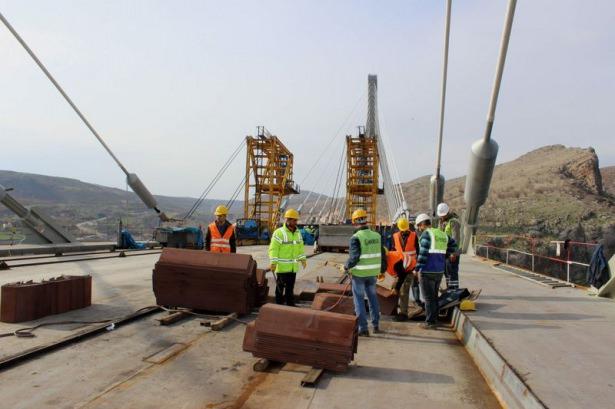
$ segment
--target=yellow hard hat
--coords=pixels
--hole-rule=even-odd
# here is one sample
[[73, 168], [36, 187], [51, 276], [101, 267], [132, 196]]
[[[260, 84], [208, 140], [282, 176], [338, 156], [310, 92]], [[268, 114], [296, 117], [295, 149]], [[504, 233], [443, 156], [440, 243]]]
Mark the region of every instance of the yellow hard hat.
[[215, 216], [226, 215], [227, 215], [229, 211], [227, 207], [223, 205], [220, 205], [216, 207], [215, 212], [214, 211]]
[[287, 219], [291, 218], [292, 219], [299, 219], [299, 214], [297, 210], [290, 208], [285, 212], [284, 217]]
[[400, 218], [397, 222], [397, 226], [400, 231], [405, 231], [409, 230], [409, 222], [407, 218]]
[[351, 218], [353, 223], [356, 219], [364, 218], [367, 218], [367, 212], [363, 209], [357, 209], [352, 213], [352, 217]]
[[474, 301], [473, 300], [465, 299], [466, 300], [462, 300], [459, 306], [459, 309], [462, 311], [476, 311], [476, 305]]

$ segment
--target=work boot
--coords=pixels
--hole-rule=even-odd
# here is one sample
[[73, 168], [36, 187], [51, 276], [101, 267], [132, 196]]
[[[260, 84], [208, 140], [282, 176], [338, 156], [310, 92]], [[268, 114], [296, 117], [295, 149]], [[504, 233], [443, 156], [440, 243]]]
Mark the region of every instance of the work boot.
[[359, 332], [358, 336], [363, 337], [369, 337], [370, 335], [368, 330], [364, 330]]
[[398, 322], [404, 322], [408, 320], [408, 316], [404, 314], [398, 314], [393, 317], [393, 321]]
[[418, 325], [422, 329], [429, 330], [433, 329], [437, 329], [437, 325], [436, 323], [432, 323], [424, 322]]
[[379, 334], [383, 332], [383, 331], [380, 330], [378, 326], [374, 327], [373, 330], [374, 334]]

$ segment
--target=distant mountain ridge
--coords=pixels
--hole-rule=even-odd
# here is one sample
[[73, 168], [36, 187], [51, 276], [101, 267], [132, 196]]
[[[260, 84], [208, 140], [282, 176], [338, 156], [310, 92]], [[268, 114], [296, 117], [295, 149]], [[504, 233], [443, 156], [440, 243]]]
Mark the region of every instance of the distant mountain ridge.
[[[496, 166], [488, 200], [481, 210], [480, 224], [483, 232], [514, 233], [528, 233], [557, 236], [580, 223], [584, 225], [589, 237], [599, 235], [603, 227], [615, 224], [615, 165], [600, 169], [597, 153], [591, 148], [586, 149], [552, 145], [534, 150], [516, 159]], [[113, 238], [120, 218], [134, 231], [145, 238], [159, 222], [155, 213], [145, 207], [133, 192], [79, 181], [75, 179], [6, 171], [0, 171], [0, 185], [16, 188], [11, 194], [28, 206], [40, 205], [63, 226], [79, 237], [98, 240]], [[429, 175], [401, 184], [412, 214], [428, 211]], [[465, 177], [446, 180], [445, 201], [460, 214], [465, 205], [463, 198]], [[156, 195], [161, 210], [181, 217], [192, 205], [197, 198], [164, 196]], [[288, 207], [297, 207], [305, 201], [303, 208], [304, 215], [314, 206], [319, 195], [305, 191], [290, 197]], [[193, 222], [205, 224], [211, 220], [214, 207], [226, 200], [206, 199], [195, 215]], [[231, 211], [231, 219], [243, 216], [243, 202], [236, 202]], [[12, 212], [0, 205], [0, 222], [14, 220]], [[327, 202], [327, 196], [322, 195], [319, 206]], [[384, 219], [384, 206], [380, 205], [380, 216]], [[75, 226], [87, 224], [87, 229]]]

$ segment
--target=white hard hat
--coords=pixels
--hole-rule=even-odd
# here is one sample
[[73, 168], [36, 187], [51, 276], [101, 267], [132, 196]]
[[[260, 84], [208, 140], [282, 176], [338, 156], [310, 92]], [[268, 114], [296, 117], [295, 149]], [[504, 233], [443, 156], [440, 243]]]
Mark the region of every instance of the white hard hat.
[[445, 203], [441, 203], [437, 206], [436, 215], [440, 217], [446, 216], [449, 212], [450, 210], [449, 206]]
[[430, 216], [424, 213], [417, 215], [415, 222], [417, 226], [423, 222], [425, 221], [429, 221], [431, 220]]

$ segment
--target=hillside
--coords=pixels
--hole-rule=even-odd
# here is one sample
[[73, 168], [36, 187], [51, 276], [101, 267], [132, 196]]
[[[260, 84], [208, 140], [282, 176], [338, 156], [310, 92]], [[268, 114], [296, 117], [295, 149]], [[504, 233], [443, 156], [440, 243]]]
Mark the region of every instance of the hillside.
[[[153, 228], [158, 225], [158, 219], [154, 211], [146, 208], [133, 192], [84, 182], [74, 179], [8, 171], [0, 171], [0, 184], [7, 188], [14, 188], [11, 194], [25, 206], [40, 206], [62, 226], [80, 239], [101, 240], [114, 239], [120, 217], [132, 232], [142, 238], [150, 238]], [[182, 216], [195, 202], [197, 198], [161, 196], [155, 195], [160, 207], [170, 216]], [[209, 223], [214, 207], [219, 204], [220, 200], [205, 200], [193, 217], [197, 223]], [[12, 212], [0, 204], [0, 221], [4, 222], [17, 220]], [[242, 213], [242, 202], [234, 204], [231, 212], [237, 214]]]
[[603, 187], [604, 191], [610, 194], [615, 196], [615, 166], [610, 166], [608, 167], [604, 167], [600, 169], [602, 176]]
[[[497, 165], [494, 172], [489, 198], [481, 210], [481, 223], [484, 231], [504, 233], [529, 233], [558, 236], [582, 221], [589, 236], [598, 236], [602, 227], [615, 223], [615, 199], [604, 193], [602, 177], [598, 164], [598, 157], [593, 149], [569, 148], [562, 145], [551, 145], [532, 151], [512, 161]], [[429, 177], [425, 176], [402, 184], [407, 200], [413, 212], [427, 211]], [[464, 206], [463, 196], [465, 185], [465, 176], [446, 181], [445, 200], [454, 209], [460, 213]], [[606, 179], [610, 184], [613, 180], [611, 166]]]

